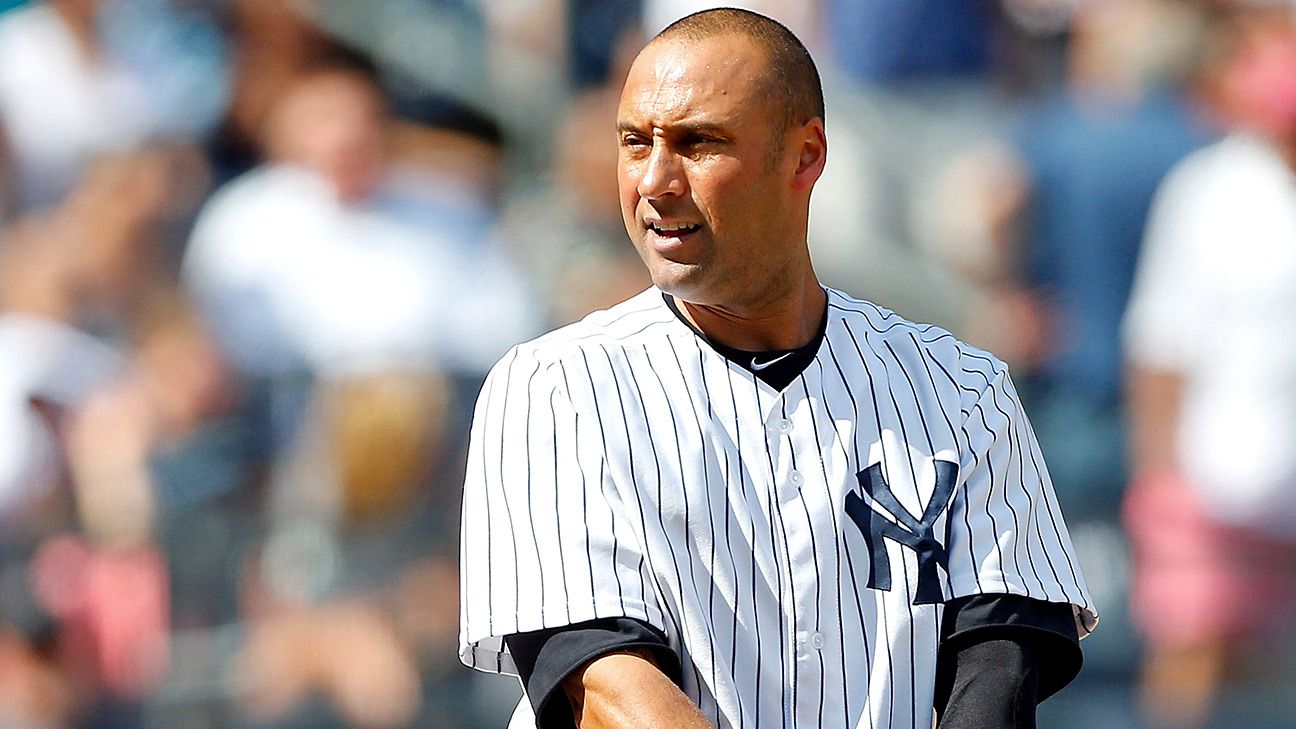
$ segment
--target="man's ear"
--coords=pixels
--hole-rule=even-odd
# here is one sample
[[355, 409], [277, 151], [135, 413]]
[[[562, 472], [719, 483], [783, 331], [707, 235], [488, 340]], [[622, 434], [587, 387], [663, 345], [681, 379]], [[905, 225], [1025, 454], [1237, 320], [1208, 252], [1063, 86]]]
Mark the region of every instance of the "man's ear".
[[793, 185], [795, 189], [811, 189], [822, 173], [827, 159], [827, 145], [825, 129], [822, 118], [814, 117], [796, 129], [792, 142], [799, 150], [797, 165], [794, 172]]

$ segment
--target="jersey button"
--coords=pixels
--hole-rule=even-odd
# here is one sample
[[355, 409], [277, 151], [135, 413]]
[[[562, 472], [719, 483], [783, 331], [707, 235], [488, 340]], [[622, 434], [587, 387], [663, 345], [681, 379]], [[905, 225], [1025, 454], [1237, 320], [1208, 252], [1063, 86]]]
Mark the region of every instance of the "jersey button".
[[810, 643], [815, 650], [820, 650], [824, 647], [825, 641], [823, 634], [817, 631], [811, 634]]
[[800, 486], [804, 480], [801, 474], [797, 471], [792, 471], [789, 476], [789, 480], [793, 485]]
[[792, 424], [790, 420], [786, 419], [781, 419], [776, 422], [776, 427], [779, 433], [786, 434], [792, 431]]

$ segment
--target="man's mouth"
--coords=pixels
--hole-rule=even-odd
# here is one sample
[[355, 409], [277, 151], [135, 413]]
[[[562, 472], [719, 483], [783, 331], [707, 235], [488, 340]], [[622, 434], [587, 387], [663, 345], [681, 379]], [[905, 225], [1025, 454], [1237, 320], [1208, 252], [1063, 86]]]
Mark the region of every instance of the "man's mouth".
[[646, 222], [647, 228], [658, 236], [665, 238], [681, 238], [702, 229], [700, 224], [686, 223]]

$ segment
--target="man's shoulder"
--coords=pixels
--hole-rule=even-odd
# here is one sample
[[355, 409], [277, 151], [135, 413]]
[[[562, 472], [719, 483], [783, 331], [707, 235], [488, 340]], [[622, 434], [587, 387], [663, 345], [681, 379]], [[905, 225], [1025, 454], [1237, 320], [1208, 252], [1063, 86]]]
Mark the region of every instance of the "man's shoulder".
[[303, 246], [316, 241], [303, 239], [302, 222], [322, 220], [320, 200], [325, 198], [311, 176], [301, 170], [279, 165], [264, 165], [245, 173], [218, 188], [204, 205], [195, 221], [185, 253], [184, 274], [186, 278], [205, 277], [219, 271], [222, 276], [232, 271], [260, 270], [269, 262], [290, 261], [304, 252]]
[[1163, 187], [1169, 194], [1181, 197], [1194, 197], [1203, 201], [1224, 197], [1229, 197], [1244, 200], [1253, 195], [1257, 180], [1273, 178], [1285, 179], [1288, 173], [1286, 164], [1277, 148], [1272, 144], [1254, 135], [1238, 133], [1226, 137], [1190, 153], [1177, 163], [1164, 180]]
[[829, 318], [840, 322], [839, 326], [827, 329], [860, 349], [860, 356], [876, 357], [895, 362], [905, 369], [941, 370], [958, 381], [970, 377], [985, 384], [1007, 372], [1007, 365], [992, 353], [958, 338], [948, 330], [937, 325], [912, 321], [885, 307], [834, 289], [828, 289]]
[[254, 168], [228, 181], [214, 192], [204, 207], [204, 213], [218, 212], [224, 213], [250, 206], [273, 209], [284, 204], [299, 205], [303, 196], [311, 200], [327, 196], [327, 183], [317, 176], [299, 167], [283, 164], [265, 164]]
[[843, 331], [864, 346], [875, 348], [885, 348], [889, 344], [893, 347], [900, 342], [917, 343], [921, 348], [952, 353], [978, 349], [959, 339], [948, 330], [935, 324], [913, 321], [888, 308], [867, 300], [858, 298], [834, 289], [828, 289], [829, 317], [841, 320]]
[[615, 306], [593, 312], [581, 319], [516, 346], [501, 360], [501, 364], [514, 359], [531, 360], [543, 367], [568, 359], [586, 357], [599, 350], [607, 351], [632, 346], [646, 346], [663, 339], [679, 322], [664, 302], [660, 291], [653, 286]]

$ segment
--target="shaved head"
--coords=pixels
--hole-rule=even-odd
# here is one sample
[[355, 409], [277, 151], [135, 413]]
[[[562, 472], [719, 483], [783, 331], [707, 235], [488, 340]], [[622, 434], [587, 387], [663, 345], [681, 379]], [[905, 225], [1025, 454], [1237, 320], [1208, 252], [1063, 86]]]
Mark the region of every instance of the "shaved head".
[[669, 41], [697, 41], [724, 35], [739, 35], [751, 40], [768, 61], [766, 83], [782, 130], [803, 124], [816, 116], [823, 120], [825, 113], [822, 86], [818, 71], [806, 47], [789, 29], [771, 18], [751, 11], [733, 8], [720, 8], [700, 11], [677, 20], [655, 36], [649, 45]]

